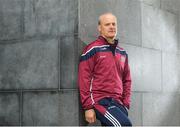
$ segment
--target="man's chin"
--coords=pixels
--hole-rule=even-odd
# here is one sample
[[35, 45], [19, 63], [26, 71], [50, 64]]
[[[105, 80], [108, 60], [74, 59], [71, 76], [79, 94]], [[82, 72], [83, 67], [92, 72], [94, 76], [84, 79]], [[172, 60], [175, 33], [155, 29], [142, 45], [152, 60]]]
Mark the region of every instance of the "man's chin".
[[109, 39], [113, 39], [111, 40], [115, 39], [116, 36], [114, 35], [105, 36], [101, 35], [104, 37]]
[[114, 39], [115, 39], [115, 36], [110, 36], [107, 38]]

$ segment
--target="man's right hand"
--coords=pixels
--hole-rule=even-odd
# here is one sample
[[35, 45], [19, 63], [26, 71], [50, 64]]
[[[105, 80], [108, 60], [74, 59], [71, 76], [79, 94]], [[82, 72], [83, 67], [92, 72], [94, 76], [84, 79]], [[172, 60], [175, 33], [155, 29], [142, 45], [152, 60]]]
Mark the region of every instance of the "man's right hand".
[[86, 121], [90, 123], [94, 123], [96, 120], [96, 115], [94, 109], [90, 109], [85, 111], [85, 115]]

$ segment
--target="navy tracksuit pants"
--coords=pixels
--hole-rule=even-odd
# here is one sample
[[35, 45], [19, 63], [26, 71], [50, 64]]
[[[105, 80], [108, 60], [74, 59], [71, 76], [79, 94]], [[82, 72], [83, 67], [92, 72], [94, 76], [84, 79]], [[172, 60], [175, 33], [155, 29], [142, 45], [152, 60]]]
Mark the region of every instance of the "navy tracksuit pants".
[[103, 106], [106, 110], [106, 112], [107, 113], [103, 114], [99, 111], [96, 108], [95, 110], [97, 119], [99, 119], [100, 120], [102, 125], [105, 126], [132, 126], [132, 124], [129, 118], [128, 117], [128, 113], [125, 107], [117, 102], [117, 101], [111, 98], [105, 98], [99, 101], [99, 105]]

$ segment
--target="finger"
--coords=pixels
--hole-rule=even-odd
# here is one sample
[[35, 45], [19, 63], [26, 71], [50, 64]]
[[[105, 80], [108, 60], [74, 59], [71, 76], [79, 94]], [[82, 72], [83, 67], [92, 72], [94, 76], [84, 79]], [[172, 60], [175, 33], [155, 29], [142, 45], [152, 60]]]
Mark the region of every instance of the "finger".
[[92, 120], [88, 119], [88, 123], [91, 123], [91, 121]]
[[94, 117], [93, 117], [90, 119], [90, 123], [94, 123], [95, 121], [94, 122]]
[[88, 123], [92, 123], [92, 119], [91, 118], [87, 118], [86, 120]]
[[86, 120], [89, 124], [90, 122], [89, 118], [86, 118]]
[[92, 122], [95, 122], [95, 117], [93, 117], [92, 120]]
[[94, 115], [91, 119], [91, 122], [94, 123], [96, 118], [95, 117]]

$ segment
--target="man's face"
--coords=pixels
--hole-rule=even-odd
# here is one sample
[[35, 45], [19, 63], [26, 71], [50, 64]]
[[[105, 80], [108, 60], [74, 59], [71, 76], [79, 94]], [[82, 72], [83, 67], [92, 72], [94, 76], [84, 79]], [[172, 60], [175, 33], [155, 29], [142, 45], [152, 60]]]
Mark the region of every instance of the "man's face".
[[117, 20], [115, 16], [109, 14], [107, 15], [103, 15], [100, 19], [100, 25], [99, 23], [98, 29], [101, 35], [106, 38], [113, 39], [116, 37], [117, 31]]

